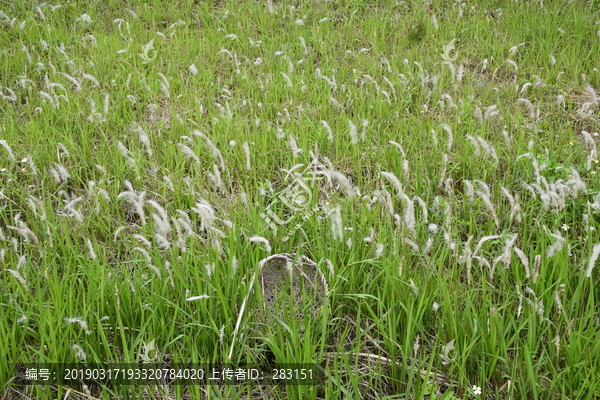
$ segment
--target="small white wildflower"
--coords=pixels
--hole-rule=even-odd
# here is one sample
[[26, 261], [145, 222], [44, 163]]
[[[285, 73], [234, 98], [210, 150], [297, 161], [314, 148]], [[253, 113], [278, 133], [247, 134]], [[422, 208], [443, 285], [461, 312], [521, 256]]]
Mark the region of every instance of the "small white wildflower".
[[439, 303], [435, 302], [433, 302], [432, 306], [432, 310], [433, 312], [437, 312], [441, 306], [440, 305]]
[[473, 385], [472, 390], [474, 395], [477, 396], [481, 394], [482, 393], [482, 389], [476, 385]]
[[198, 74], [198, 70], [196, 66], [194, 65], [196, 64], [192, 64], [189, 66], [189, 70], [191, 74], [195, 76], [196, 75]]

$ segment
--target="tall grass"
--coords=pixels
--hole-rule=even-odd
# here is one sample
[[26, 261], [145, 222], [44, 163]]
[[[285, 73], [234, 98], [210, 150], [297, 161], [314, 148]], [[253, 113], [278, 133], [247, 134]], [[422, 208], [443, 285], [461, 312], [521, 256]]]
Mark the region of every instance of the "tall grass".
[[[598, 227], [600, 166], [595, 145], [600, 131], [598, 2], [499, 1], [297, 2], [96, 1], [59, 3], [11, 2], [0, 5], [0, 44], [3, 49], [0, 78], [0, 388], [3, 398], [293, 398], [297, 399], [384, 398], [594, 399], [600, 396]], [[326, 366], [327, 377], [320, 385], [279, 387], [256, 383], [238, 386], [142, 387], [24, 386], [14, 377], [17, 363], [64, 362], [137, 363], [150, 357], [156, 362], [212, 363], [231, 362], [319, 363]], [[251, 282], [261, 260], [282, 252], [315, 260], [326, 277], [330, 293], [319, 317], [298, 319], [293, 313], [266, 326], [256, 317], [261, 294]], [[265, 220], [268, 209], [288, 224]]]

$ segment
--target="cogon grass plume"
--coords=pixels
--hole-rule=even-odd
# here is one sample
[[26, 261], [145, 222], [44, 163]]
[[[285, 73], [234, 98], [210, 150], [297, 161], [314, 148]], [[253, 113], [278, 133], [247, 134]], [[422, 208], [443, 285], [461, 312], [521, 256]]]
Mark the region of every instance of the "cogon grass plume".
[[473, 203], [475, 199], [475, 192], [473, 184], [468, 180], [464, 179], [466, 180], [463, 180], [463, 185], [465, 189], [465, 193], [468, 199], [469, 203]]
[[191, 302], [189, 301], [194, 301], [206, 299], [210, 298], [211, 297], [205, 294], [204, 295], [194, 296], [186, 298], [186, 301]]
[[10, 160], [12, 161], [16, 161], [16, 160], [11, 148], [6, 141], [7, 140], [0, 140], [0, 145], [5, 148], [6, 151]]
[[402, 169], [403, 167], [403, 173], [405, 181], [408, 183], [410, 182], [410, 166], [408, 160], [404, 159], [406, 160], [403, 160], [403, 164]]
[[581, 133], [584, 138], [586, 145], [588, 149], [587, 166], [588, 171], [592, 168], [592, 161], [598, 158], [597, 153], [596, 144], [594, 140], [591, 135], [587, 132], [585, 131], [581, 131]]
[[84, 331], [87, 335], [91, 334], [92, 332], [88, 329], [88, 325], [86, 321], [80, 318], [72, 318], [66, 317], [65, 319], [64, 317], [64, 322], [68, 324], [75, 323], [79, 325]]
[[120, 193], [117, 198], [119, 199], [123, 198], [127, 198], [127, 204], [131, 210], [137, 214], [142, 225], [146, 225], [146, 217], [144, 207], [146, 193], [145, 191], [139, 192], [135, 192], [132, 187], [129, 191], [125, 191]]
[[529, 261], [527, 257], [524, 252], [520, 249], [516, 247], [512, 248], [519, 258], [525, 269], [525, 279], [529, 279], [531, 275], [529, 267]]
[[333, 133], [331, 128], [328, 123], [324, 120], [320, 120], [321, 123], [326, 130], [328, 134], [327, 138], [331, 143], [333, 140]]
[[126, 146], [121, 142], [119, 141], [118, 140], [117, 145], [121, 153], [121, 154], [131, 168], [134, 168], [136, 165], [136, 161], [132, 158], [130, 157], [130, 153]]
[[501, 235], [487, 235], [489, 236], [485, 236], [480, 239], [474, 251], [473, 252], [474, 255], [477, 254], [482, 247], [485, 242], [498, 239], [502, 237]]
[[[27, 197], [27, 202], [29, 206], [32, 211], [41, 221], [45, 221], [47, 218], [46, 209], [42, 201], [42, 200], [37, 197], [31, 195]], [[2, 240], [1, 235], [0, 236], [0, 240]]]
[[182, 228], [182, 224], [181, 224], [179, 219], [177, 218], [172, 218], [173, 225], [175, 228], [175, 232], [176, 230], [177, 237], [175, 245], [176, 246], [181, 249], [182, 254], [183, 253], [187, 252], [187, 248], [186, 239], [183, 233]]
[[474, 148], [475, 156], [480, 156], [481, 152], [480, 147], [480, 145], [477, 139], [474, 137], [470, 135], [466, 135], [466, 138], [470, 141]]
[[493, 266], [495, 267], [497, 263], [501, 262], [504, 264], [505, 268], [509, 268], [512, 258], [512, 249], [519, 235], [515, 233], [506, 239], [504, 248], [502, 253], [500, 256], [493, 260]]
[[59, 184], [68, 181], [71, 177], [70, 173], [69, 173], [65, 167], [59, 164], [55, 163], [53, 163], [53, 167], [51, 167], [49, 171], [52, 175], [56, 183]]
[[[581, 391], [571, 388], [594, 361], [588, 352], [574, 358], [560, 342], [575, 333], [593, 338], [594, 301], [581, 301], [580, 278], [566, 273], [566, 263], [584, 264], [582, 275], [594, 275], [591, 266], [600, 200], [588, 205], [598, 190], [596, 159], [586, 171], [591, 143], [578, 147], [584, 128], [596, 142], [598, 95], [585, 86], [597, 82], [592, 63], [570, 56], [583, 50], [594, 60], [597, 48], [584, 45], [596, 37], [588, 7], [572, 1], [567, 12], [550, 1], [535, 10], [541, 25], [565, 26], [565, 30], [548, 29], [545, 36], [553, 57], [535, 46], [508, 48], [523, 41], [520, 29], [504, 29], [506, 47], [497, 49], [540, 77], [519, 71], [496, 55], [473, 65], [460, 57], [478, 45], [454, 41], [441, 58], [434, 42], [449, 33], [500, 25], [484, 4], [473, 2], [447, 7], [448, 18], [423, 20], [437, 35], [423, 35], [421, 46], [406, 46], [403, 40], [364, 44], [377, 21], [392, 21], [405, 6], [358, 10], [332, 7], [330, 2], [304, 2], [300, 8], [267, 0], [267, 7], [249, 2], [247, 13], [238, 13], [233, 1], [226, 1], [202, 9], [219, 20], [219, 32], [196, 41], [187, 3], [177, 9], [155, 1], [153, 12], [171, 17], [158, 34], [147, 10], [127, 11], [114, 31], [103, 29], [108, 17], [120, 13], [108, 1], [94, 23], [60, 24], [61, 13], [72, 10], [70, 23], [84, 12], [46, 5], [10, 8], [11, 16], [0, 16], [6, 50], [19, 62], [7, 63], [0, 78], [0, 101], [5, 103], [0, 136], [15, 154], [0, 146], [0, 208], [4, 206], [0, 258], [38, 293], [70, 294], [72, 282], [97, 283], [102, 298], [77, 292], [77, 301], [42, 310], [11, 272], [3, 271], [8, 301], [0, 318], [0, 331], [7, 335], [6, 362], [36, 358], [31, 348], [74, 359], [80, 348], [104, 359], [142, 354], [125, 343], [135, 336], [144, 354], [142, 342], [161, 337], [161, 351], [175, 359], [231, 357], [233, 363], [268, 350], [281, 362], [323, 357], [319, 343], [331, 348], [325, 357], [336, 358], [327, 387], [316, 395], [329, 400], [341, 392], [352, 398], [413, 391], [419, 396], [451, 390], [458, 394], [527, 393], [541, 397], [587, 398], [597, 379], [592, 373]], [[315, 207], [289, 242], [276, 241], [320, 257], [334, 283], [335, 304], [326, 319], [268, 325], [267, 341], [258, 344], [249, 326], [258, 321], [243, 312], [250, 276], [242, 283], [236, 273], [249, 266], [236, 260], [249, 244], [257, 254], [264, 252], [265, 243], [238, 240], [225, 217], [239, 224], [239, 232], [255, 232], [260, 211], [277, 199], [286, 182], [310, 183], [305, 171], [326, 179], [310, 187]], [[413, 370], [399, 367], [392, 388], [386, 374], [397, 352], [374, 343], [378, 337], [403, 345], [402, 353], [416, 354], [423, 363], [446, 364], [444, 380], [414, 380]], [[414, 306], [433, 314], [416, 329], [425, 333], [445, 326], [440, 340], [424, 340], [394, 303], [399, 283], [411, 279], [420, 296]], [[61, 332], [48, 332], [67, 315], [82, 318], [100, 308], [111, 317], [87, 337], [79, 325], [63, 328], [65, 336], [84, 335], [87, 341], [63, 346]], [[149, 36], [160, 36], [165, 45], [155, 62], [141, 67], [135, 49]], [[143, 327], [132, 325], [131, 303], [171, 316], [172, 329], [164, 330], [164, 318], [146, 318]], [[512, 346], [491, 343], [500, 316], [506, 338], [517, 337], [520, 326], [529, 329], [525, 352], [521, 341]], [[492, 355], [509, 363], [505, 387], [485, 365], [491, 356], [480, 349], [494, 348]], [[516, 2], [501, 15], [502, 26], [525, 26], [523, 2]], [[563, 248], [548, 258], [548, 251], [562, 242], [537, 227], [573, 224]], [[277, 16], [292, 27], [282, 42], [260, 41], [278, 27], [263, 16]], [[366, 354], [375, 345], [386, 358], [362, 357], [385, 365], [358, 365], [342, 354]], [[470, 327], [453, 321], [475, 321], [490, 334], [474, 336], [469, 346], [462, 345]], [[28, 385], [18, 394], [32, 398], [51, 397], [51, 387]], [[199, 341], [184, 333], [199, 322], [213, 329]], [[542, 300], [551, 304], [548, 315], [555, 326], [537, 322]], [[199, 45], [225, 50], [198, 63]], [[527, 147], [529, 163], [514, 165], [520, 149]], [[64, 260], [55, 268], [56, 257], [36, 257], [38, 247]], [[297, 397], [315, 397], [311, 387], [299, 387]], [[443, 313], [457, 295], [465, 306]], [[125, 115], [125, 123], [108, 123], [116, 110]], [[166, 50], [179, 49], [177, 63], [168, 62]], [[18, 334], [30, 324], [38, 329], [23, 340]], [[447, 344], [454, 338], [461, 353], [457, 360]], [[64, 182], [54, 162], [73, 176]], [[572, 95], [576, 81], [582, 82], [584, 92]], [[39, 129], [58, 119], [60, 129]], [[337, 46], [341, 58], [321, 50]], [[304, 152], [291, 152], [290, 136]], [[116, 327], [127, 340], [111, 340]], [[221, 306], [216, 315], [202, 299]], [[544, 293], [536, 300], [525, 284]], [[498, 235], [475, 250], [480, 238]], [[212, 144], [190, 132], [201, 129]], [[0, 381], [11, 379], [0, 365]], [[91, 242], [97, 260], [88, 261]], [[79, 132], [75, 140], [64, 133], [73, 129]], [[565, 117], [575, 123], [574, 139]], [[238, 318], [233, 336], [228, 321]], [[477, 314], [489, 309], [488, 323]], [[298, 342], [300, 329], [311, 339]], [[85, 262], [85, 274], [80, 274], [78, 260]], [[97, 342], [106, 333], [110, 346]], [[189, 313], [176, 310], [181, 300]], [[530, 385], [547, 379], [554, 385]], [[36, 325], [36, 315], [50, 322]], [[273, 172], [286, 168], [285, 179]], [[20, 220], [11, 223], [13, 213], [20, 213]], [[493, 285], [493, 292], [474, 286]], [[30, 160], [40, 168], [36, 178]], [[114, 308], [98, 304], [103, 297]], [[541, 355], [531, 365], [529, 354]], [[501, 225], [489, 214], [492, 206]], [[107, 59], [123, 67], [115, 71]], [[98, 137], [115, 138], [106, 145]], [[19, 352], [9, 345], [23, 342]], [[347, 341], [329, 341], [343, 334]], [[307, 159], [321, 162], [307, 167]], [[109, 396], [93, 389], [98, 398]], [[267, 237], [274, 252], [275, 239]], [[450, 382], [457, 378], [465, 388]]]
[[303, 150], [302, 149], [298, 147], [296, 140], [293, 135], [290, 134], [288, 135], [289, 139], [288, 143], [292, 152], [293, 158], [294, 160], [297, 159], [299, 152], [300, 154]]
[[440, 174], [440, 178], [438, 184], [438, 188], [441, 188], [446, 180], [447, 167], [449, 159], [449, 158], [448, 154], [444, 153], [442, 157], [442, 166]]
[[554, 244], [547, 248], [546, 257], [549, 258], [553, 257], [556, 253], [560, 252], [566, 243], [566, 239], [561, 235], [558, 233], [555, 234], [549, 231], [547, 227], [545, 227], [545, 231], [546, 230], [548, 235], [552, 237], [556, 240]]
[[213, 156], [218, 160], [220, 164], [221, 170], [227, 172], [228, 175], [229, 173], [227, 168], [223, 157], [221, 153], [217, 147], [213, 143], [210, 138], [200, 131], [198, 130], [193, 130], [192, 133], [194, 135], [203, 138], [207, 146], [210, 150]]
[[194, 160], [196, 164], [200, 164], [200, 160], [193, 150], [186, 145], [181, 143], [178, 143], [178, 148], [188, 157], [193, 159]]
[[251, 163], [250, 152], [250, 148], [248, 142], [243, 142], [242, 144], [244, 151], [246, 159], [246, 170], [250, 171], [252, 170]]
[[541, 254], [540, 256], [539, 254], [535, 256], [532, 277], [532, 281], [535, 285], [536, 284], [540, 274], [541, 258]]
[[332, 209], [329, 213], [331, 220], [331, 229], [334, 239], [340, 242], [344, 241], [343, 240], [343, 228], [341, 214], [341, 209], [339, 206]]
[[414, 196], [412, 200], [417, 202], [419, 205], [421, 209], [422, 218], [422, 222], [425, 224], [429, 224], [427, 205], [424, 200], [420, 197], [418, 196]]
[[399, 198], [404, 198], [405, 196], [403, 188], [401, 183], [398, 179], [394, 174], [390, 172], [386, 172], [382, 171], [381, 174], [383, 176], [395, 187], [397, 192], [396, 195]]
[[[152, 259], [149, 253], [146, 249], [139, 247], [136, 247], [132, 248], [132, 251], [136, 251], [140, 252], [147, 262], [150, 263], [152, 262]], [[149, 241], [148, 244], [150, 244], [151, 245]]]
[[[132, 238], [136, 239], [142, 244], [148, 248], [150, 248], [152, 247], [152, 243], [142, 235], [140, 234], [134, 234], [133, 233]], [[144, 254], [146, 254], [145, 252]]]
[[26, 289], [28, 288], [26, 281], [21, 275], [18, 271], [9, 269], [4, 269], [4, 271], [6, 271], [13, 275], [14, 278], [18, 280], [21, 285]]
[[266, 238], [258, 236], [253, 236], [248, 239], [252, 242], [253, 242], [263, 243], [265, 246], [265, 250], [268, 252], [266, 253], [271, 253], [271, 248], [269, 240], [266, 239]]
[[88, 257], [92, 260], [96, 260], [97, 258], [93, 245], [90, 239], [88, 238], [86, 238], [86, 244], [88, 248]]
[[222, 189], [224, 188], [224, 184], [221, 176], [221, 172], [217, 164], [213, 164], [213, 172], [207, 172], [208, 175], [210, 180], [214, 185], [217, 189]]
[[404, 219], [405, 226], [413, 236], [416, 234], [415, 227], [416, 223], [414, 209], [414, 203], [409, 197], [405, 195], [404, 198], [405, 202], [405, 206]]
[[493, 204], [490, 198], [491, 196], [491, 192], [489, 187], [486, 183], [479, 180], [475, 180], [480, 186], [482, 190], [475, 190], [475, 194], [480, 196], [483, 200], [484, 204], [488, 209], [495, 223], [496, 227], [499, 227], [500, 225], [499, 219], [497, 215]]
[[60, 143], [56, 143], [59, 159], [62, 157], [70, 157], [70, 153], [66, 146], [63, 144], [59, 142]]
[[419, 248], [418, 244], [414, 241], [408, 238], [409, 237], [404, 237], [403, 240], [404, 243], [408, 244], [411, 248], [414, 254], [419, 254], [420, 249]]
[[521, 209], [518, 196], [517, 194], [513, 197], [510, 193], [508, 189], [501, 187], [501, 190], [505, 196], [509, 201], [511, 210], [510, 211], [510, 222], [514, 221], [520, 223], [522, 219], [521, 216]]
[[446, 131], [447, 135], [447, 145], [446, 152], [451, 153], [453, 145], [454, 140], [453, 139], [453, 134], [450, 125], [444, 123], [444, 124], [439, 125]]
[[589, 260], [588, 266], [586, 270], [585, 275], [588, 279], [592, 277], [592, 272], [594, 268], [599, 255], [600, 255], [600, 243], [593, 245], [593, 248], [592, 253]]
[[167, 213], [162, 206], [153, 200], [146, 200], [146, 204], [148, 204], [152, 206], [156, 212], [153, 217], [156, 223], [156, 227], [160, 233], [165, 234], [170, 233], [171, 229], [168, 221], [169, 219]]
[[17, 232], [22, 238], [25, 243], [34, 243], [35, 245], [39, 245], [39, 241], [37, 237], [33, 231], [29, 228], [25, 222], [21, 221], [17, 221], [18, 227], [12, 226], [8, 226], [6, 227]]
[[476, 138], [479, 142], [486, 153], [488, 155], [492, 158], [497, 162], [499, 161], [495, 150], [493, 146], [488, 142], [480, 136], [476, 136]]
[[146, 133], [142, 127], [138, 124], [136, 122], [132, 122], [130, 128], [129, 128], [131, 132], [136, 133], [137, 133], [140, 141], [146, 148], [146, 149], [148, 156], [152, 157], [153, 153], [151, 148], [151, 144], [149, 139]]
[[401, 145], [398, 143], [394, 141], [388, 141], [388, 143], [396, 147], [398, 150], [402, 158], [406, 158], [406, 155]]
[[352, 185], [349, 179], [342, 173], [338, 171], [330, 170], [328, 172], [332, 180], [340, 184], [347, 196], [350, 198], [360, 195], [360, 191], [357, 187]]

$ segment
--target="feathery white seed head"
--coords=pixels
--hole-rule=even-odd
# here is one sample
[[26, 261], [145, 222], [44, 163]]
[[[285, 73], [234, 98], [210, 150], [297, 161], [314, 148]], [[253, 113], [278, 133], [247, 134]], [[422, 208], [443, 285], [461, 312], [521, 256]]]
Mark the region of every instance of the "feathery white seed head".
[[254, 236], [249, 239], [251, 242], [255, 242], [262, 243], [265, 245], [265, 250], [268, 252], [266, 253], [271, 253], [271, 248], [269, 240], [266, 239], [266, 238], [258, 236]]
[[194, 296], [186, 298], [186, 301], [195, 301], [205, 299], [207, 299], [211, 297], [205, 294], [204, 295]]
[[591, 278], [594, 267], [599, 255], [600, 255], [600, 243], [593, 245], [593, 247], [592, 254], [589, 261], [588, 267], [586, 271], [586, 276], [587, 278]]
[[96, 260], [97, 257], [92, 244], [91, 240], [88, 238], [87, 237], [86, 242], [88, 249], [88, 257], [92, 260]]
[[86, 321], [80, 318], [64, 318], [64, 322], [69, 324], [71, 323], [75, 323], [79, 325], [84, 331], [88, 336], [92, 332], [88, 329], [88, 325]]

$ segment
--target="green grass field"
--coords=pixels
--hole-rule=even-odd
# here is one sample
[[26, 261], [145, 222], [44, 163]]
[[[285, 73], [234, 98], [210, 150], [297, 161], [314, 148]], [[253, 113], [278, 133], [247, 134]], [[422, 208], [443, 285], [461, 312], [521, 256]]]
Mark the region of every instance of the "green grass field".
[[[596, 144], [600, 138], [600, 1], [391, 1], [278, 1], [106, 0], [40, 2], [0, 1], [0, 399], [477, 399], [600, 399], [600, 267], [594, 268], [600, 253], [600, 169]], [[254, 381], [238, 385], [131, 385], [87, 383], [24, 385], [23, 363], [144, 363], [319, 364], [326, 373], [318, 384], [277, 385]]]

